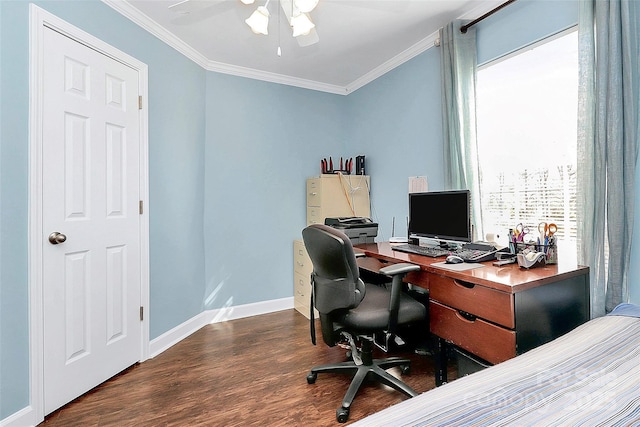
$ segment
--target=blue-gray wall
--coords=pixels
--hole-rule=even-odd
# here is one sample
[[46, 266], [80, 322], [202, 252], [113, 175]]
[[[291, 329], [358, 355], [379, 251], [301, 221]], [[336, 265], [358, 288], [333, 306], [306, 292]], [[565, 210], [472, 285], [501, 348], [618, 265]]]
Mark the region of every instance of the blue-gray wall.
[[372, 216], [379, 225], [378, 240], [387, 240], [391, 235], [393, 219], [395, 218], [395, 236], [406, 236], [406, 222], [408, 207], [408, 177], [413, 176], [427, 176], [430, 189], [442, 189], [444, 184], [441, 109], [440, 64], [438, 49], [432, 48], [353, 93], [347, 97], [346, 102], [351, 120], [350, 139], [355, 151], [366, 156], [366, 171], [371, 177], [371, 194]]
[[[50, 1], [37, 3], [43, 8], [146, 63], [149, 67], [149, 121], [150, 219], [150, 333], [153, 338], [201, 312], [204, 275], [203, 197], [204, 179], [205, 92], [206, 71], [99, 1], [80, 1], [66, 2]], [[28, 138], [29, 62], [28, 25], [29, 9], [27, 1], [1, 1], [1, 110], [1, 190], [2, 210], [1, 215], [2, 245], [0, 297], [0, 420], [28, 404], [29, 368], [28, 335], [29, 331], [27, 265]]]
[[297, 88], [213, 73], [208, 73], [206, 89], [207, 105], [206, 116], [204, 218], [206, 285], [202, 298], [207, 309], [244, 304], [292, 296], [293, 240], [301, 237], [300, 232], [306, 224], [306, 178], [320, 173], [319, 159], [325, 157], [347, 156], [345, 133], [348, 123], [344, 113], [344, 97]]
[[[439, 49], [431, 49], [346, 97], [207, 72], [97, 0], [37, 2], [43, 8], [149, 65], [150, 259], [150, 338], [154, 338], [207, 309], [292, 297], [292, 243], [305, 225], [305, 179], [318, 173], [320, 157], [367, 155], [367, 172], [371, 176], [373, 217], [380, 223], [380, 238], [389, 238], [393, 216], [398, 230], [407, 216], [407, 176], [427, 175], [431, 190], [443, 188]], [[29, 334], [27, 257], [28, 111], [28, 2], [1, 0], [0, 5], [0, 295], [0, 421], [29, 404]], [[576, 1], [520, 1], [478, 25], [479, 59], [482, 63], [576, 23]], [[632, 284], [632, 300], [640, 303], [640, 285]], [[640, 259], [635, 244], [632, 259]]]

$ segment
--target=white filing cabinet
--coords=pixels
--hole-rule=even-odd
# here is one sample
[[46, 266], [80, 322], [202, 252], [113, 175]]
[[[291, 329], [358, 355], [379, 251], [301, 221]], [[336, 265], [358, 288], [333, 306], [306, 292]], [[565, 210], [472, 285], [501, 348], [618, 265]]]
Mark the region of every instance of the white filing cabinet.
[[[307, 225], [319, 223], [323, 224], [326, 217], [349, 217], [353, 216], [370, 217], [370, 199], [369, 195], [370, 181], [369, 176], [361, 175], [350, 175], [325, 174], [307, 179]], [[302, 240], [294, 240], [294, 308], [308, 318], [310, 314], [310, 298], [311, 290], [310, 277], [313, 267]]]

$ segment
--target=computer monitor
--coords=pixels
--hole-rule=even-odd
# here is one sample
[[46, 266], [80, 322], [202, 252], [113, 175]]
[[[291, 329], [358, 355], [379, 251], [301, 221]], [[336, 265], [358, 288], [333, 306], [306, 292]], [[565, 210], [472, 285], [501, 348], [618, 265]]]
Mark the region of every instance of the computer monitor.
[[410, 239], [428, 238], [444, 242], [470, 242], [472, 238], [471, 219], [471, 198], [469, 190], [448, 191], [409, 193], [409, 220], [408, 235]]

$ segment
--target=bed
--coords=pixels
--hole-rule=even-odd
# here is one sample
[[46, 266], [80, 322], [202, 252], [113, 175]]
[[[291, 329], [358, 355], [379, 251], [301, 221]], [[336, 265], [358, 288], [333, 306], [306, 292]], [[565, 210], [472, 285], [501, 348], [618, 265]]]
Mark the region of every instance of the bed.
[[356, 422], [351, 426], [514, 426], [636, 425], [640, 427], [640, 305], [622, 304], [608, 315], [594, 319], [555, 340], [508, 361], [454, 381], [402, 402]]

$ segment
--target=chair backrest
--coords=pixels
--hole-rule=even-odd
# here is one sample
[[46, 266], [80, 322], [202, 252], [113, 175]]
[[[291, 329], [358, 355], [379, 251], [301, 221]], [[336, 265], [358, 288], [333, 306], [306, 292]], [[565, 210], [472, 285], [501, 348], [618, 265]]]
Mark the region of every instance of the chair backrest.
[[328, 314], [335, 310], [352, 308], [357, 307], [364, 297], [365, 291], [364, 283], [360, 280], [358, 267], [350, 239], [343, 232], [328, 226], [320, 224], [307, 226], [302, 232], [304, 243], [313, 265], [314, 297], [315, 308], [322, 314]]

